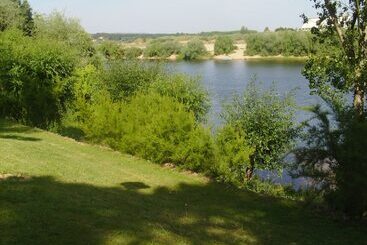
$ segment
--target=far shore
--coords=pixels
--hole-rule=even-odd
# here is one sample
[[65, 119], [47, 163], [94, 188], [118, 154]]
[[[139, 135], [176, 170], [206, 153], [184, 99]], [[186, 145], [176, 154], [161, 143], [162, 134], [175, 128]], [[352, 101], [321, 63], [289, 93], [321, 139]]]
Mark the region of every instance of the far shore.
[[[199, 59], [195, 60], [196, 61], [214, 60], [219, 61], [244, 61], [249, 60], [254, 61], [258, 60], [259, 61], [288, 61], [301, 62], [305, 62], [308, 58], [308, 56], [285, 56], [281, 55], [273, 56], [262, 56], [258, 55], [250, 56], [246, 55], [238, 56], [233, 56], [230, 54], [228, 55], [224, 55], [200, 57]], [[144, 60], [158, 60], [177, 61], [181, 61], [184, 59], [180, 59], [177, 55], [173, 55], [165, 58], [153, 57], [146, 57], [140, 56], [139, 59]]]

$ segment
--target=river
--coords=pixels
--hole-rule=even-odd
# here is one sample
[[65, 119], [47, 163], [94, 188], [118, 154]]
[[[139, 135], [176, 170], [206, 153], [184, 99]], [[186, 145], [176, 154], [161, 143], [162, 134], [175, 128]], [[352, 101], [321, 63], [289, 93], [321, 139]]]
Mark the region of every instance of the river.
[[[216, 126], [220, 126], [221, 122], [220, 115], [223, 103], [230, 101], [234, 94], [241, 94], [245, 89], [248, 82], [255, 78], [260, 87], [269, 88], [274, 82], [280, 94], [294, 90], [296, 103], [299, 108], [296, 115], [296, 120], [300, 122], [305, 120], [311, 116], [300, 108], [312, 105], [322, 102], [320, 98], [314, 95], [310, 95], [310, 91], [307, 80], [300, 74], [305, 64], [298, 62], [264, 61], [260, 60], [240, 61], [221, 61], [207, 60], [209, 61], [187, 62], [169, 62], [167, 65], [169, 70], [184, 73], [193, 76], [199, 76], [202, 84], [209, 91], [212, 104], [209, 119], [209, 124]], [[281, 178], [276, 178], [272, 175], [268, 173], [263, 173], [260, 175], [270, 178], [279, 183], [291, 183], [297, 188], [304, 184], [304, 180], [300, 179], [294, 180], [285, 172]]]
[[[207, 60], [209, 61], [187, 62], [169, 62], [168, 66], [170, 70], [187, 74], [193, 76], [199, 76], [204, 87], [209, 91], [212, 105], [209, 122], [215, 125], [220, 125], [220, 115], [223, 103], [230, 101], [234, 94], [242, 94], [248, 82], [255, 78], [260, 87], [270, 87], [274, 82], [277, 89], [280, 93], [288, 92], [294, 90], [296, 102], [300, 108], [306, 106], [322, 103], [320, 98], [310, 94], [310, 90], [308, 86], [308, 82], [301, 74], [304, 64], [299, 62], [263, 61], [259, 60], [241, 61], [221, 61]], [[302, 121], [308, 118], [308, 114], [300, 109], [297, 113], [297, 120]]]

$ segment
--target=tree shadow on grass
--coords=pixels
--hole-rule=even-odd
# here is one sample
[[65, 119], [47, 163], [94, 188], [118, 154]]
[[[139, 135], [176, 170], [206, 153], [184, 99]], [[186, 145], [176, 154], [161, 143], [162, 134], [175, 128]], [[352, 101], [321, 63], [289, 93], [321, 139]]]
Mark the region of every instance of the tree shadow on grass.
[[176, 189], [158, 188], [141, 190], [141, 186], [148, 188], [146, 184], [139, 182], [134, 182], [133, 186], [139, 186], [135, 188], [122, 187], [119, 183], [114, 187], [102, 187], [90, 185], [58, 182], [51, 177], [32, 177], [24, 181], [0, 181], [0, 244], [103, 244], [107, 243], [122, 244], [287, 244], [363, 244], [365, 237], [363, 230], [344, 228], [303, 211], [292, 202], [287, 202], [224, 188], [216, 184], [198, 185], [180, 184]]
[[0, 119], [0, 132], [7, 133], [28, 133], [35, 132], [39, 131], [37, 129], [21, 125], [2, 119]]
[[5, 139], [17, 140], [24, 141], [41, 141], [41, 139], [40, 138], [30, 137], [26, 137], [18, 135], [12, 134], [1, 134], [0, 132], [0, 138]]

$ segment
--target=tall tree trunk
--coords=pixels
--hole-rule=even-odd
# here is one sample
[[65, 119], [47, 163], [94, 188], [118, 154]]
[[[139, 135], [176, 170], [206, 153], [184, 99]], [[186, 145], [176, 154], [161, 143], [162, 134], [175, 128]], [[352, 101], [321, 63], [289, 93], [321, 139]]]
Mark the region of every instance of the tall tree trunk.
[[353, 100], [354, 108], [358, 119], [363, 120], [364, 114], [364, 107], [365, 93], [363, 89], [360, 85], [356, 84], [354, 90], [354, 102]]
[[252, 179], [254, 171], [255, 161], [255, 154], [251, 154], [250, 157], [250, 166], [246, 168], [246, 180], [249, 181]]

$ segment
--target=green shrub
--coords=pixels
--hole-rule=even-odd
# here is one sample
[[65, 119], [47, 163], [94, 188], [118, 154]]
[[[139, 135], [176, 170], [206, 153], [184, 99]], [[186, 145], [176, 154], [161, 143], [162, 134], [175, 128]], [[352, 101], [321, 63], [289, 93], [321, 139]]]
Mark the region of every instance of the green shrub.
[[180, 53], [182, 46], [177, 42], [178, 41], [157, 39], [158, 40], [153, 40], [149, 43], [144, 51], [144, 56], [149, 57], [167, 58], [168, 57], [174, 54], [179, 54], [179, 51]]
[[187, 110], [193, 112], [196, 119], [200, 121], [205, 119], [210, 106], [209, 94], [208, 93], [199, 82], [198, 79], [189, 77], [185, 75], [175, 74], [177, 75], [169, 75], [163, 76], [158, 80], [151, 84], [151, 90], [159, 93], [159, 94], [173, 98], [184, 105]]
[[204, 44], [201, 40], [197, 39], [196, 39], [189, 41], [185, 47], [183, 48], [181, 53], [183, 57], [183, 59], [188, 60], [195, 60], [207, 54], [207, 51]]
[[274, 56], [278, 55], [291, 56], [306, 56], [310, 54], [315, 48], [312, 41], [311, 35], [309, 32], [299, 31], [292, 31], [286, 30], [288, 31], [266, 32], [246, 35], [246, 40], [247, 45], [245, 55], [251, 55]]
[[232, 53], [236, 48], [236, 46], [235, 46], [232, 38], [228, 36], [220, 36], [216, 39], [214, 47], [214, 54], [216, 55], [227, 54], [225, 55]]
[[229, 125], [239, 132], [247, 144], [253, 151], [249, 158], [249, 162], [243, 162], [243, 169], [246, 169], [246, 178], [251, 181], [254, 169], [267, 170], [273, 171], [276, 170], [280, 171], [283, 167], [283, 157], [291, 148], [294, 138], [296, 134], [294, 118], [294, 100], [291, 93], [281, 96], [277, 93], [274, 86], [268, 90], [262, 91], [256, 86], [253, 80], [247, 87], [242, 97], [236, 96], [231, 104], [227, 105], [223, 117], [227, 125]]
[[253, 149], [249, 146], [242, 130], [238, 129], [231, 125], [227, 124], [220, 128], [216, 134], [216, 142], [218, 149], [218, 156], [219, 160], [217, 168], [217, 175], [219, 175], [219, 179], [222, 181], [231, 183], [240, 186], [245, 181], [245, 177], [246, 167], [250, 165], [250, 156], [253, 152]]
[[89, 57], [94, 55], [95, 51], [90, 34], [85, 31], [77, 19], [69, 18], [58, 12], [54, 12], [49, 15], [37, 15], [37, 18], [35, 18], [35, 28], [34, 35], [42, 38], [52, 40], [56, 40], [68, 45], [68, 49], [72, 49], [79, 53], [79, 57]]
[[122, 59], [124, 56], [124, 51], [116, 42], [112, 41], [104, 41], [98, 45], [98, 49], [99, 51], [103, 56], [104, 57], [109, 60], [120, 59]]
[[156, 93], [147, 93], [134, 95], [129, 102], [113, 102], [106, 92], [101, 92], [92, 99], [92, 101], [81, 100], [84, 105], [78, 108], [74, 107], [65, 115], [64, 124], [64, 128], [78, 128], [82, 130], [85, 139], [94, 142], [108, 145], [123, 152], [139, 156], [157, 163], [171, 163], [186, 168], [197, 171], [209, 171], [215, 160], [215, 146], [209, 131], [198, 125], [192, 112], [188, 112], [182, 104], [170, 97], [161, 95]]
[[51, 123], [58, 120], [64, 104], [67, 99], [68, 79], [71, 75], [76, 64], [76, 54], [61, 42], [40, 37], [34, 38], [30, 37], [26, 37], [19, 31], [7, 31], [0, 34], [0, 64], [1, 68], [0, 73], [0, 89], [2, 94], [1, 105], [3, 116], [8, 116], [21, 121], [27, 124], [44, 128]]
[[128, 47], [130, 48], [125, 48], [124, 51], [124, 58], [127, 59], [135, 59], [139, 57], [143, 54], [143, 50], [141, 48], [135, 47]]
[[135, 96], [130, 103], [125, 104], [122, 110], [123, 118], [121, 122], [124, 126], [121, 142], [121, 149], [125, 152], [137, 155], [157, 163], [166, 163], [168, 162], [187, 167], [194, 170], [203, 169], [203, 166], [210, 166], [213, 155], [211, 151], [212, 144], [209, 132], [204, 131], [204, 129], [196, 124], [194, 115], [186, 110], [182, 104], [169, 97], [153, 93]]
[[151, 84], [159, 79], [163, 76], [165, 76], [165, 73], [160, 65], [155, 63], [150, 63], [135, 61], [116, 61], [118, 62], [111, 61], [104, 70], [102, 75], [105, 82], [105, 85], [113, 100], [120, 100], [120, 101], [129, 99], [133, 95], [137, 92], [141, 90], [147, 90], [150, 85]]

